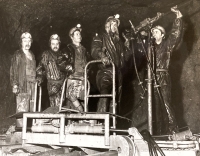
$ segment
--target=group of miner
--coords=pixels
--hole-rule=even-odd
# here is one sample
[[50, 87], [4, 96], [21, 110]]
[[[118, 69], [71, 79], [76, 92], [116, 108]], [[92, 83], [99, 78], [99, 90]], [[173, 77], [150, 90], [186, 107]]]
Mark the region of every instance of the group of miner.
[[[123, 44], [118, 29], [120, 22], [118, 15], [108, 17], [105, 23], [105, 31], [101, 34], [96, 34], [93, 38], [91, 45], [91, 50], [87, 51], [85, 47], [81, 43], [82, 39], [81, 32], [82, 30], [79, 24], [69, 31], [69, 36], [72, 42], [67, 45], [65, 49], [60, 50], [60, 46], [61, 42], [60, 37], [56, 34], [51, 35], [49, 41], [49, 49], [43, 52], [42, 57], [37, 67], [35, 57], [30, 48], [33, 41], [31, 34], [27, 31], [21, 35], [21, 48], [15, 52], [11, 60], [10, 77], [13, 94], [16, 94], [17, 111], [28, 111], [33, 112], [34, 99], [35, 95], [35, 84], [41, 85], [46, 77], [47, 83], [47, 88], [51, 107], [60, 106], [62, 89], [63, 84], [66, 78], [68, 79], [65, 97], [67, 107], [81, 112], [84, 111], [84, 107], [83, 103], [84, 97], [84, 69], [89, 60], [87, 59], [91, 57], [95, 60], [101, 60], [102, 64], [99, 65], [96, 77], [96, 86], [101, 94], [111, 94], [113, 82], [112, 83], [113, 73], [111, 62], [115, 65], [116, 85], [116, 103], [119, 104], [121, 99], [122, 89], [122, 84], [127, 61], [133, 55], [130, 46], [130, 40], [126, 40]], [[178, 131], [178, 128], [173, 109], [170, 105], [171, 93], [171, 87], [170, 78], [168, 70], [170, 62], [170, 56], [175, 46], [179, 43], [182, 30], [182, 15], [176, 7], [174, 7], [170, 10], [175, 13], [176, 17], [172, 29], [167, 38], [165, 38], [166, 34], [165, 29], [161, 26], [156, 26], [151, 28], [150, 32], [153, 38], [153, 45], [155, 60], [154, 66], [156, 79], [154, 89], [158, 86], [162, 94], [164, 104], [160, 104], [159, 94], [155, 91], [154, 95], [156, 112], [156, 134], [171, 133]], [[101, 97], [97, 104], [97, 112], [105, 113], [109, 111], [112, 112], [112, 101], [107, 97]], [[27, 109], [21, 107], [24, 103], [28, 103], [29, 105]], [[167, 128], [166, 132], [162, 130], [164, 124]]]

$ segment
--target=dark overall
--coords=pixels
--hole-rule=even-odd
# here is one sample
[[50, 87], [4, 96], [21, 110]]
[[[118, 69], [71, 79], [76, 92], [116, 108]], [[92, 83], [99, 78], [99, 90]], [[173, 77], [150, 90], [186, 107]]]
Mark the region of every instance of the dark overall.
[[156, 134], [162, 134], [171, 133], [178, 130], [178, 128], [174, 112], [170, 104], [171, 102], [171, 81], [170, 76], [168, 71], [170, 62], [171, 53], [172, 53], [175, 46], [179, 43], [182, 31], [182, 20], [177, 18], [173, 24], [173, 27], [171, 31], [171, 33], [167, 39], [162, 41], [158, 46], [155, 42], [154, 47], [154, 52], [155, 72], [156, 79], [154, 89], [154, 100], [156, 112]]
[[[102, 36], [97, 36], [93, 38], [92, 47], [92, 57], [99, 60], [101, 59], [101, 55], [107, 56], [114, 64], [115, 65], [116, 81], [116, 94], [117, 98], [116, 100], [118, 104], [120, 103], [122, 91], [123, 70], [125, 63], [128, 58], [128, 53], [126, 53], [125, 48], [120, 39], [111, 37], [108, 33], [103, 33]], [[111, 94], [112, 88], [112, 81], [113, 73], [112, 68], [110, 65], [106, 66], [102, 65], [99, 65], [99, 70], [96, 77], [96, 81], [98, 89], [99, 90], [101, 94]], [[109, 107], [113, 107], [110, 104], [109, 98], [100, 98], [98, 102], [97, 109], [98, 112], [107, 112], [109, 109]], [[112, 109], [110, 108], [110, 112]]]
[[37, 79], [41, 79], [41, 82], [45, 75], [47, 79], [47, 87], [49, 96], [50, 104], [51, 107], [60, 105], [61, 93], [61, 88], [63, 84], [65, 77], [65, 73], [61, 71], [57, 63], [58, 57], [61, 53], [60, 51], [56, 52], [52, 51], [53, 50], [48, 50], [43, 53], [42, 58], [37, 68]]

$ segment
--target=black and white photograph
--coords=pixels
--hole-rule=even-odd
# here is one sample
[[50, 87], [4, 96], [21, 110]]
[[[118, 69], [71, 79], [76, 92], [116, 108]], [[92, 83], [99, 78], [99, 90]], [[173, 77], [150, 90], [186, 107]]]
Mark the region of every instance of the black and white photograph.
[[0, 156], [124, 156], [200, 156], [200, 13], [200, 0], [0, 0], [0, 143]]

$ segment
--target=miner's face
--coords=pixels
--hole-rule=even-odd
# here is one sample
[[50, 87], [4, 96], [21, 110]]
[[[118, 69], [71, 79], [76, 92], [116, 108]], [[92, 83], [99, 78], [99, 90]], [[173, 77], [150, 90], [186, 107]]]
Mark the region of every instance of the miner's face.
[[161, 39], [165, 36], [164, 35], [159, 29], [154, 29], [152, 32], [153, 39], [154, 38], [157, 40], [163, 40]]
[[80, 43], [82, 39], [82, 37], [80, 31], [76, 31], [73, 33], [73, 37], [72, 35], [71, 38], [74, 44], [75, 43]]
[[55, 52], [57, 52], [59, 50], [60, 44], [58, 40], [53, 40], [55, 39], [51, 40], [50, 45], [51, 49]]
[[118, 32], [118, 26], [116, 21], [111, 21], [111, 22], [110, 26], [111, 30], [112, 33], [117, 32]]
[[25, 50], [29, 50], [31, 46], [31, 39], [27, 38], [29, 39], [25, 38], [23, 39], [22, 40], [22, 49]]

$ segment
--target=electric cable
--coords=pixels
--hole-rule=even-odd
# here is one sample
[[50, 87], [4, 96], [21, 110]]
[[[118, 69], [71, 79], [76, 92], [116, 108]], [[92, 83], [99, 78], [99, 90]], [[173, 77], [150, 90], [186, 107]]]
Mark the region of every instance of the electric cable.
[[158, 152], [159, 152], [161, 156], [165, 156], [164, 152], [162, 150], [155, 141], [151, 135], [148, 130], [144, 129], [146, 130], [142, 130], [141, 133], [142, 137], [143, 135], [144, 140], [146, 140], [148, 144], [149, 150], [149, 152], [150, 156], [158, 156]]

